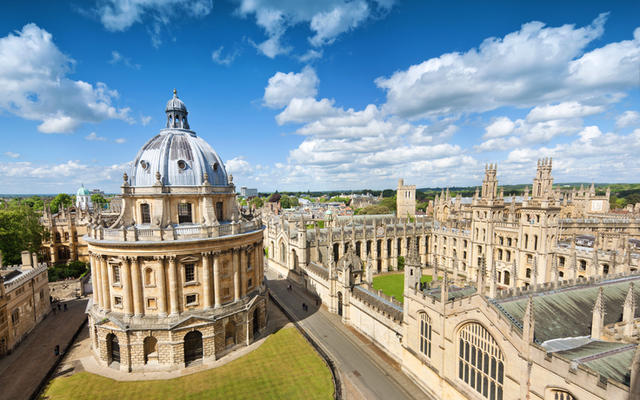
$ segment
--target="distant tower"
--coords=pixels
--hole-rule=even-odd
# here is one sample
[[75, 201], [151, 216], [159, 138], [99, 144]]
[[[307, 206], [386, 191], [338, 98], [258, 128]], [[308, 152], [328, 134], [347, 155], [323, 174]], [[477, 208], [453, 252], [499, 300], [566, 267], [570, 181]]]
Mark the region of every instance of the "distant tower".
[[91, 199], [91, 195], [89, 191], [83, 185], [76, 191], [76, 208], [80, 209], [85, 211], [93, 209], [93, 205]]
[[497, 164], [488, 164], [485, 168], [485, 176], [483, 181], [482, 188], [481, 198], [483, 199], [492, 200], [497, 197], [498, 180], [497, 179]]
[[396, 217], [401, 218], [414, 217], [416, 209], [416, 185], [404, 185], [404, 180], [400, 178], [398, 182], [397, 197], [397, 210]]
[[553, 184], [553, 178], [551, 174], [552, 168], [552, 158], [544, 158], [538, 161], [536, 177], [534, 179], [533, 184], [533, 188], [532, 199], [547, 199], [553, 196], [552, 188]]

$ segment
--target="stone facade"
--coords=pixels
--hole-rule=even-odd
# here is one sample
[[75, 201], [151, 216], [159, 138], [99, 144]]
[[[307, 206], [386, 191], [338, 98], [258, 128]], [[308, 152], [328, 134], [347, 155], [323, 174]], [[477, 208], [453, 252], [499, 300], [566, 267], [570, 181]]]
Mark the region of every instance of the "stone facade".
[[263, 275], [263, 228], [260, 220], [245, 220], [238, 211], [232, 176], [227, 176], [224, 166], [211, 147], [189, 130], [184, 103], [175, 96], [167, 105], [167, 128], [148, 142], [138, 154], [131, 171], [131, 177], [125, 174], [122, 188], [121, 213], [108, 228], [103, 221], [94, 218], [88, 226], [88, 234], [85, 238], [89, 248], [93, 287], [93, 302], [89, 310], [89, 328], [95, 355], [104, 364], [116, 364], [124, 371], [182, 368], [192, 363], [217, 359], [236, 346], [250, 344], [266, 327], [266, 288]]
[[48, 234], [47, 239], [42, 241], [42, 255], [44, 260], [50, 262], [51, 264], [64, 263], [71, 261], [78, 261], [89, 262], [89, 257], [88, 246], [83, 238], [87, 233], [87, 227], [89, 223], [90, 215], [90, 211], [77, 208], [63, 208], [57, 213], [53, 214], [49, 211], [48, 206], [45, 206], [41, 222]]
[[[404, 372], [427, 392], [441, 399], [640, 399], [640, 316], [635, 305], [640, 281], [638, 273], [640, 256], [638, 220], [620, 218], [608, 213], [590, 213], [583, 205], [554, 190], [550, 159], [539, 160], [530, 196], [528, 188], [520, 198], [506, 198], [498, 186], [496, 165], [487, 165], [482, 187], [472, 199], [452, 198], [447, 191], [434, 201], [433, 215], [402, 218], [386, 216], [326, 217], [323, 229], [313, 221], [271, 216], [264, 232], [271, 268], [315, 294], [329, 311], [341, 315], [342, 321], [360, 331], [400, 364]], [[404, 304], [371, 289], [372, 274], [396, 269], [398, 256], [405, 257]], [[423, 273], [441, 277], [430, 287], [419, 282]], [[578, 210], [589, 218], [567, 218]]]
[[47, 264], [37, 264], [37, 257], [36, 253], [30, 254], [25, 251], [22, 255], [23, 265], [0, 268], [0, 358], [10, 351], [24, 339], [29, 332], [51, 311], [48, 282]]
[[397, 205], [397, 210], [396, 215], [400, 218], [407, 218], [414, 217], [416, 212], [416, 185], [405, 185], [403, 179], [399, 179], [398, 184], [396, 201]]

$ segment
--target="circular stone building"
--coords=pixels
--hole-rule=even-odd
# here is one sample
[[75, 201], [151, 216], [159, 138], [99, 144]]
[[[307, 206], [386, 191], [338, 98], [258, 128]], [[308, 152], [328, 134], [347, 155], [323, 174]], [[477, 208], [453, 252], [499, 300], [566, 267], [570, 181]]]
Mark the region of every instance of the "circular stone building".
[[266, 326], [266, 290], [263, 280], [263, 227], [260, 221], [243, 219], [237, 207], [235, 187], [220, 158], [210, 145], [189, 128], [186, 105], [175, 95], [166, 105], [167, 126], [142, 147], [134, 161], [129, 175], [124, 174], [121, 212], [116, 221], [107, 226], [100, 217], [92, 221], [85, 238], [89, 247], [93, 288], [93, 301], [88, 310], [90, 335], [95, 356], [105, 365], [116, 366], [125, 371], [175, 369], [197, 362], [217, 359], [234, 348], [251, 343]]

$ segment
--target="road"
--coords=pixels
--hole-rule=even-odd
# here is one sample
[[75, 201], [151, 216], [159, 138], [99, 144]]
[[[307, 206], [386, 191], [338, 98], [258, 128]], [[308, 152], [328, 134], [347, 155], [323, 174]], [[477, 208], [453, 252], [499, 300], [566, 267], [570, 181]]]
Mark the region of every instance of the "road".
[[[269, 288], [279, 301], [284, 304], [297, 320], [298, 324], [332, 357], [340, 371], [341, 377], [348, 387], [349, 381], [357, 389], [355, 394], [347, 388], [347, 397], [361, 397], [365, 399], [426, 399], [430, 398], [399, 370], [376, 354], [363, 341], [358, 338], [341, 323], [338, 316], [334, 315], [323, 309], [315, 307], [313, 301], [303, 293], [303, 289], [296, 288], [291, 291], [287, 290], [288, 281], [280, 279], [269, 279], [267, 283]], [[303, 311], [301, 306], [303, 302], [309, 305], [308, 311]]]

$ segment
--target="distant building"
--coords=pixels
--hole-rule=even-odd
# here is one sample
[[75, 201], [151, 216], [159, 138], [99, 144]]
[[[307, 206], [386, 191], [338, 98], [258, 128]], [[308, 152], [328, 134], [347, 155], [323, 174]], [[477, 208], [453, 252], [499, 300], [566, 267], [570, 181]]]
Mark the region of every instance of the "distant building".
[[241, 187], [240, 194], [241, 196], [246, 197], [256, 197], [258, 194], [258, 192], [256, 188], [253, 188]]
[[25, 337], [50, 311], [49, 293], [47, 267], [45, 263], [37, 264], [37, 254], [24, 251], [22, 255], [22, 265], [11, 266], [3, 268], [0, 257], [0, 358], [22, 341]]
[[83, 210], [93, 210], [93, 204], [91, 198], [91, 194], [83, 185], [76, 191], [76, 208]]
[[396, 216], [399, 218], [404, 218], [411, 217], [415, 216], [416, 206], [416, 185], [404, 185], [404, 180], [400, 178], [398, 182], [397, 197], [397, 212]]

